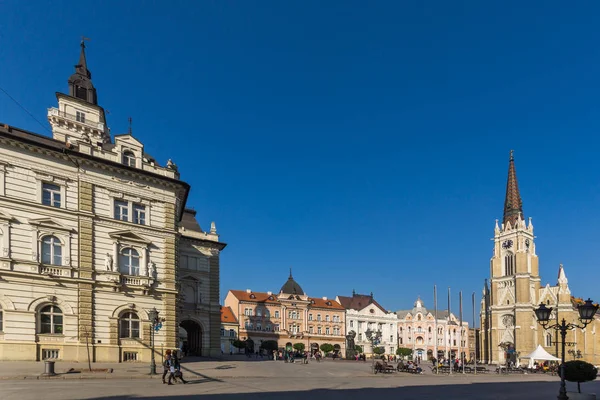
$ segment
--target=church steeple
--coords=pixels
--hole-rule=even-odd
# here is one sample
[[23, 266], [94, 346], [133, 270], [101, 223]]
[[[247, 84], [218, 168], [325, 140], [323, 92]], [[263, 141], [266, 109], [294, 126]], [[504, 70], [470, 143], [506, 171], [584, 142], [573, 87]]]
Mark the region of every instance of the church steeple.
[[519, 190], [514, 162], [514, 153], [511, 149], [510, 155], [508, 175], [504, 208], [503, 224], [506, 226], [509, 221], [512, 227], [515, 227], [517, 220], [524, 220], [522, 202]]
[[75, 73], [71, 75], [68, 81], [69, 87], [69, 95], [80, 99], [92, 104], [97, 105], [97, 97], [96, 90], [93, 85], [91, 80], [92, 76], [91, 72], [87, 69], [87, 63], [85, 51], [85, 38], [82, 38], [79, 62], [75, 67]]

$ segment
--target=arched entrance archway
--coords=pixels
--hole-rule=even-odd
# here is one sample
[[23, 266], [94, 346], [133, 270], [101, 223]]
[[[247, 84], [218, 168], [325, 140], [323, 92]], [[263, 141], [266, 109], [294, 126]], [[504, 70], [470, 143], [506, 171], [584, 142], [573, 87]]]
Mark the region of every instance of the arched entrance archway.
[[319, 351], [319, 344], [317, 343], [311, 343], [311, 348], [310, 350], [313, 355]]
[[179, 332], [179, 338], [180, 342], [183, 346], [184, 351], [185, 355], [198, 356], [202, 356], [202, 328], [197, 322], [190, 320], [186, 320], [181, 322]]

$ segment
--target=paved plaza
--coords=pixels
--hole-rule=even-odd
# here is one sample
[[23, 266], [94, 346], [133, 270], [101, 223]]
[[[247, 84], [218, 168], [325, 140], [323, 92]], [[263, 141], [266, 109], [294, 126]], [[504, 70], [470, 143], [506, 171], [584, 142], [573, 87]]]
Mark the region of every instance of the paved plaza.
[[[370, 375], [370, 363], [338, 361], [328, 361], [306, 365], [269, 361], [196, 361], [182, 364], [184, 373], [190, 384], [168, 386], [161, 383], [160, 377], [151, 379], [147, 374], [147, 364], [116, 364], [113, 374], [100, 373], [90, 374], [81, 373], [61, 374], [57, 378], [39, 379], [32, 368], [42, 369], [42, 363], [0, 362], [0, 399], [37, 400], [41, 398], [48, 400], [102, 399], [111, 400], [142, 399], [169, 399], [183, 400], [197, 398], [224, 400], [235, 399], [340, 399], [353, 399], [370, 400], [373, 396], [389, 398], [430, 400], [445, 399], [475, 399], [479, 400], [510, 399], [544, 400], [556, 398], [559, 382], [557, 376], [541, 375], [522, 375], [500, 376], [496, 374], [482, 375], [433, 375], [429, 371], [422, 375], [402, 373]], [[582, 385], [585, 392], [600, 392], [600, 383], [595, 382]], [[58, 363], [57, 372], [64, 371]], [[575, 386], [570, 384], [569, 390], [574, 390]], [[76, 368], [86, 367], [80, 364]]]

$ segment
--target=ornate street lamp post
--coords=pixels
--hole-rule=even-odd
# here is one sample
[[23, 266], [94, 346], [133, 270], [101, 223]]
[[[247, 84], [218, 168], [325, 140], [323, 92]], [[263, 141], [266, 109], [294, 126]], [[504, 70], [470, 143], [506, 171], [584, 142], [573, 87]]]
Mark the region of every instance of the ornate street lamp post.
[[381, 339], [382, 333], [379, 329], [379, 331], [375, 331], [368, 328], [366, 332], [365, 330], [365, 335], [367, 339], [371, 342], [372, 358], [372, 372], [375, 373], [375, 351], [374, 353], [375, 346], [379, 344]]
[[582, 325], [567, 323], [563, 317], [562, 322], [549, 325], [550, 315], [553, 309], [551, 307], [547, 308], [545, 304], [541, 303], [539, 308], [535, 309], [535, 313], [539, 323], [540, 323], [545, 330], [549, 329], [553, 329], [560, 333], [562, 345], [562, 353], [560, 369], [561, 382], [559, 391], [558, 400], [569, 400], [566, 393], [565, 372], [565, 343], [567, 331], [578, 328], [583, 329], [590, 323], [591, 323], [598, 309], [598, 305], [594, 305], [591, 299], [587, 299], [584, 304], [578, 306], [579, 320]]
[[151, 357], [150, 374], [155, 376], [156, 372], [155, 351], [155, 342], [154, 338], [156, 327], [159, 321], [158, 317], [159, 313], [154, 306], [154, 308], [148, 311], [148, 315], [151, 323]]

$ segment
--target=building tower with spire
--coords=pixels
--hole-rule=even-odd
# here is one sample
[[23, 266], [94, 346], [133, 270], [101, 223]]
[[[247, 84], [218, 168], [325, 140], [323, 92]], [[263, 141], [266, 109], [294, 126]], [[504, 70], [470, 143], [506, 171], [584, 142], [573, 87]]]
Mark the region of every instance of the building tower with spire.
[[[567, 279], [564, 267], [560, 264], [556, 286], [540, 285], [541, 280], [533, 226], [531, 216], [526, 223], [518, 184], [513, 150], [510, 154], [503, 218], [501, 224], [497, 219], [494, 230], [494, 246], [490, 266], [490, 279], [485, 282], [481, 304], [480, 322], [481, 326], [480, 337], [482, 361], [497, 364], [505, 364], [508, 360], [519, 364], [520, 358], [530, 353], [541, 344], [548, 353], [559, 356], [558, 339], [556, 332], [543, 330], [536, 320], [534, 310], [541, 302], [553, 308], [552, 319], [565, 319], [569, 322], [576, 322], [578, 317]], [[596, 364], [600, 359], [600, 335], [596, 336], [596, 327], [600, 321], [597, 320], [584, 331], [574, 330], [568, 333], [567, 340], [581, 349], [582, 358]]]
[[497, 219], [494, 230], [494, 248], [490, 266], [490, 286], [485, 292], [487, 306], [485, 311], [490, 314], [482, 321], [486, 337], [483, 343], [483, 354], [489, 361], [503, 363], [508, 355], [515, 354], [519, 350], [531, 348], [535, 342], [535, 332], [531, 329], [533, 308], [536, 303], [540, 283], [538, 260], [535, 249], [533, 226], [530, 218], [527, 224], [525, 220], [522, 201], [518, 185], [513, 150], [510, 154], [503, 218], [500, 225]]
[[81, 143], [93, 146], [101, 146], [111, 141], [109, 128], [106, 123], [105, 110], [98, 105], [96, 90], [92, 82], [92, 75], [87, 65], [84, 39], [81, 43], [79, 62], [75, 67], [75, 72], [68, 78], [69, 95], [57, 92], [58, 107], [48, 109], [48, 119], [52, 127], [53, 139], [69, 143], [72, 147], [76, 147]]

